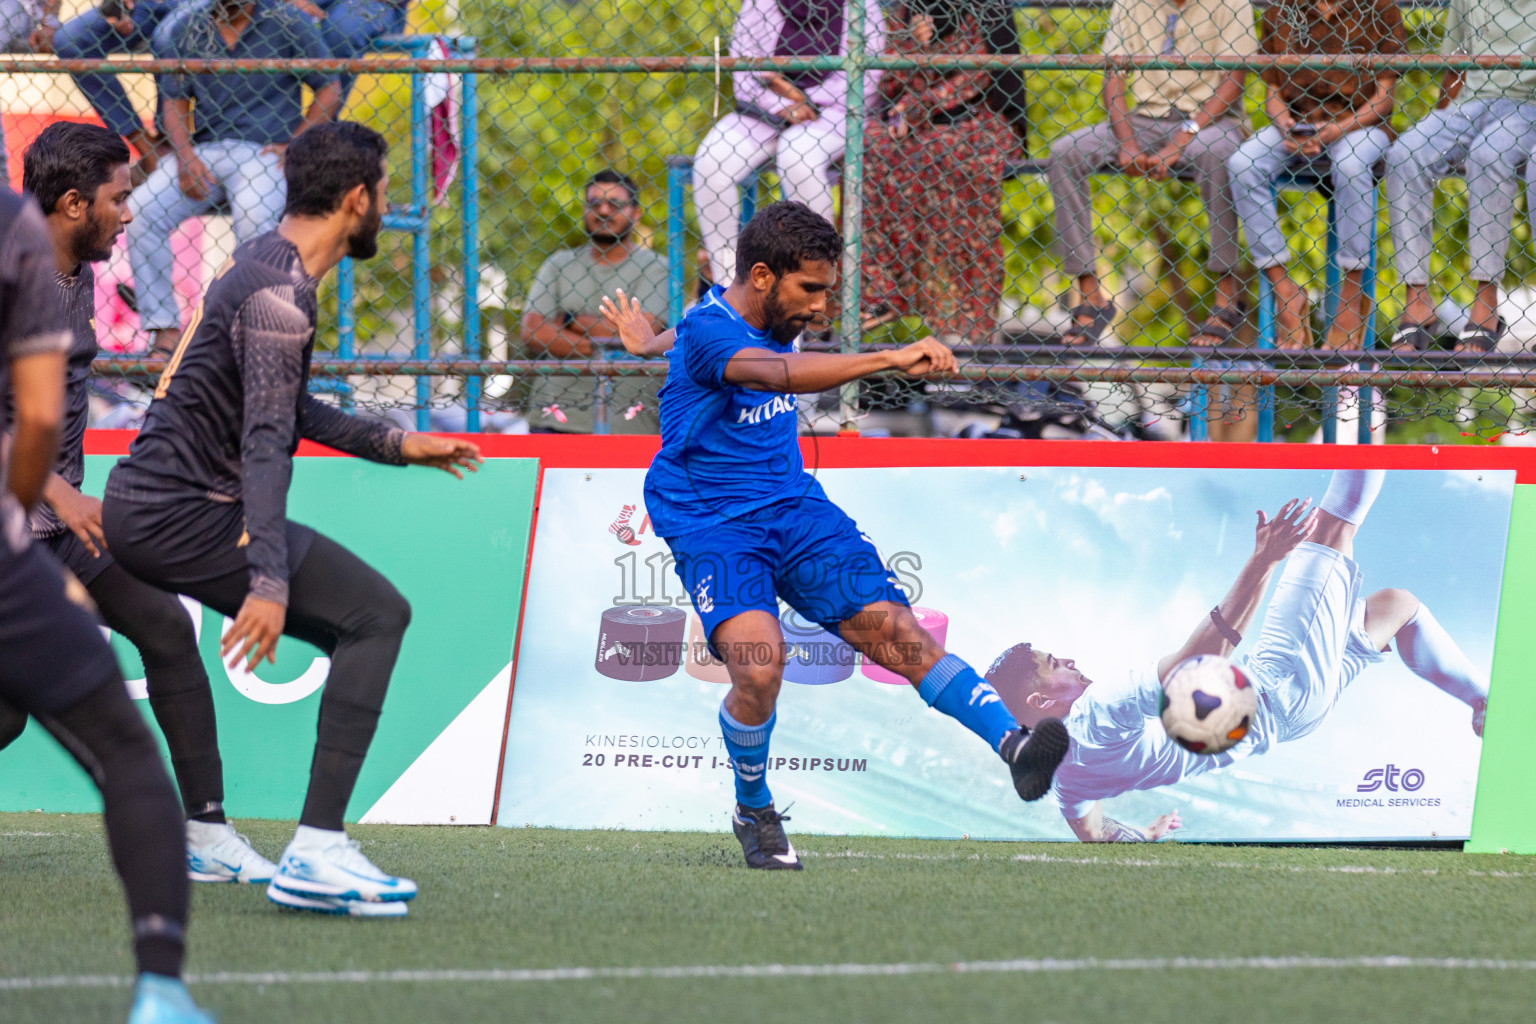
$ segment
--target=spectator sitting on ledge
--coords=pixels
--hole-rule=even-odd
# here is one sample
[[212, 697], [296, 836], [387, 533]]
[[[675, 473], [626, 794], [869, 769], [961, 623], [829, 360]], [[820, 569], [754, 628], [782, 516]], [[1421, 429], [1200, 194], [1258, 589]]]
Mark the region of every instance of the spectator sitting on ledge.
[[[133, 221], [126, 233], [142, 329], [152, 336], [156, 352], [169, 352], [179, 333], [179, 314], [172, 281], [171, 235], [184, 219], [213, 212], [221, 203], [228, 203], [239, 244], [276, 228], [287, 198], [281, 159], [290, 139], [315, 124], [333, 119], [341, 103], [341, 91], [333, 76], [313, 72], [289, 74], [213, 74], [160, 76], [166, 132], [175, 150], [175, 159], [163, 162], [131, 198]], [[330, 55], [313, 20], [278, 0], [191, 0], [173, 12], [154, 37], [154, 55], [160, 59], [325, 59]], [[315, 91], [308, 112], [301, 111], [303, 84]]]
[[[1089, 177], [1109, 163], [1124, 173], [1162, 181], [1185, 170], [1191, 171], [1206, 207], [1210, 233], [1207, 269], [1216, 280], [1215, 297], [1208, 319], [1192, 334], [1191, 344], [1220, 345], [1230, 340], [1245, 319], [1238, 302], [1239, 226], [1226, 163], [1247, 135], [1242, 102], [1246, 72], [1240, 70], [1143, 70], [1128, 82], [1125, 73], [1111, 72], [1104, 76], [1103, 98], [1108, 120], [1057, 139], [1049, 175], [1064, 273], [1076, 279], [1082, 297], [1063, 340], [1069, 344], [1097, 344], [1115, 316], [1114, 303], [1101, 287], [1097, 273]], [[1259, 49], [1249, 0], [1114, 0], [1102, 49], [1107, 56], [1250, 56]]]
[[[638, 187], [631, 179], [610, 169], [595, 174], [585, 188], [584, 225], [591, 244], [554, 253], [539, 269], [527, 298], [521, 323], [523, 340], [531, 358], [600, 359], [605, 355], [595, 341], [614, 339], [600, 311], [601, 297], [621, 291], [637, 300], [645, 310], [662, 310], [668, 307], [668, 266], [663, 256], [631, 239], [640, 214]], [[592, 377], [538, 377], [533, 385], [527, 416], [535, 432], [591, 433], [594, 425]], [[658, 393], [663, 379], [654, 377], [610, 377], [609, 432], [619, 434], [659, 434]], [[606, 358], [625, 360], [632, 358], [622, 349], [606, 353]], [[665, 324], [653, 317], [653, 328], [659, 332]]]

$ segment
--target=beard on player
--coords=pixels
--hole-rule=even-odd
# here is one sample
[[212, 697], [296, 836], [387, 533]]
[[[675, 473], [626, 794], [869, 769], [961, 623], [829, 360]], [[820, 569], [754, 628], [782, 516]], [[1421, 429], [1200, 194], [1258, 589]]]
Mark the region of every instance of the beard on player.
[[786, 344], [795, 340], [817, 318], [814, 312], [790, 314], [786, 309], [779, 292], [779, 283], [776, 281], [764, 299], [764, 315], [770, 335], [778, 344]]
[[378, 236], [382, 227], [382, 205], [374, 194], [370, 193], [368, 214], [364, 220], [348, 238], [348, 254], [352, 259], [367, 260], [376, 255], [378, 250]]

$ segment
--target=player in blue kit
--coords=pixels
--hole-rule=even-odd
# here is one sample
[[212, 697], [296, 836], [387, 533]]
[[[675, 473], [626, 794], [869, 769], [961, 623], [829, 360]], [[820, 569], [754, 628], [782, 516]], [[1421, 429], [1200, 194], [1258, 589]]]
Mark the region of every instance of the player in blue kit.
[[844, 243], [831, 224], [802, 204], [782, 201], [762, 209], [741, 234], [733, 283], [715, 288], [671, 331], [653, 337], [644, 311], [622, 294], [603, 308], [630, 352], [641, 355], [669, 354], [669, 375], [660, 395], [662, 446], [646, 477], [645, 496], [653, 527], [668, 543], [713, 650], [727, 665], [732, 685], [720, 708], [719, 722], [735, 773], [733, 827], [750, 868], [800, 870], [801, 862], [787, 838], [766, 780], [767, 757], [784, 665], [784, 643], [777, 612], [779, 598], [875, 662], [911, 681], [925, 701], [981, 736], [1009, 765], [1019, 797], [1035, 801], [1046, 793], [1069, 742], [1061, 721], [1049, 717], [1023, 729], [992, 688], [963, 659], [948, 653], [919, 624], [872, 543], [805, 470], [798, 439], [795, 394], [822, 392], [882, 371], [897, 370], [913, 377], [942, 376], [958, 369], [951, 350], [930, 337], [895, 350], [851, 354], [799, 353], [794, 342], [824, 312]]

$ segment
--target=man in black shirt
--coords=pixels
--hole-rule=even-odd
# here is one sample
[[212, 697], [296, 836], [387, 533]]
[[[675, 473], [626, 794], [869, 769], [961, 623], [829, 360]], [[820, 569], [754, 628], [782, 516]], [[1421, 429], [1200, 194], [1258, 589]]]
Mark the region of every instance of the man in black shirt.
[[[89, 376], [98, 349], [94, 318], [94, 276], [90, 262], [108, 259], [113, 243], [129, 220], [129, 151], [119, 136], [103, 127], [74, 122], [55, 122], [38, 135], [24, 155], [24, 185], [43, 209], [57, 264], [56, 282], [71, 340], [68, 351], [63, 432], [57, 461], [30, 519], [31, 532], [86, 586], [104, 622], [135, 645], [143, 661], [150, 704], [166, 737], [186, 813], [188, 873], [194, 881], [266, 884], [277, 870], [226, 822], [223, 809], [223, 782], [213, 697], [192, 623], [176, 598], [139, 580], [113, 561], [102, 534], [100, 501], [79, 491], [84, 475], [84, 436], [89, 416]], [[0, 749], [18, 736], [26, 717], [0, 705]]]
[[408, 603], [382, 576], [335, 542], [285, 517], [293, 454], [301, 437], [380, 463], [432, 465], [457, 475], [480, 462], [478, 446], [348, 416], [307, 394], [319, 280], [346, 256], [373, 257], [385, 204], [387, 144], [381, 135], [357, 123], [337, 122], [314, 127], [297, 137], [286, 153], [287, 205], [280, 227], [241, 246], [215, 279], [165, 367], [142, 430], [108, 478], [102, 523], [113, 555], [132, 573], [160, 588], [186, 594], [235, 619], [221, 641], [224, 655], [253, 668], [263, 659], [273, 660], [279, 634], [304, 639], [330, 655], [331, 669], [322, 699], [309, 787], [299, 825], [267, 893], [284, 906], [355, 916], [400, 916], [416, 893], [415, 882], [380, 872], [346, 837], [343, 817], [375, 728], [410, 612]]
[[108, 843], [128, 899], [139, 978], [129, 1024], [212, 1024], [195, 1005], [180, 980], [189, 892], [184, 870], [180, 807], [152, 737], [128, 695], [110, 649], [99, 633], [85, 590], [30, 536], [25, 515], [38, 501], [54, 460], [64, 412], [64, 355], [69, 339], [56, 299], [54, 251], [38, 207], [0, 184], [0, 406], [14, 409], [9, 456], [0, 447], [0, 700], [35, 717], [87, 771], [101, 792]]

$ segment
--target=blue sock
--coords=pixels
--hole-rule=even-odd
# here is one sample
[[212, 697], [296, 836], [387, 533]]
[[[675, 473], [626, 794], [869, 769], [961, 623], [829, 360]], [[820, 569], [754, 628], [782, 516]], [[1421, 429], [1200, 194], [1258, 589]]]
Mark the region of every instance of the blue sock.
[[993, 750], [997, 752], [1005, 734], [1019, 728], [1019, 724], [992, 686], [978, 675], [974, 669], [956, 655], [947, 654], [925, 675], [918, 688], [919, 694], [928, 705], [953, 718], [985, 740]]
[[754, 809], [765, 807], [772, 803], [772, 797], [766, 782], [766, 766], [770, 735], [776, 720], [776, 712], [764, 723], [754, 726], [743, 725], [730, 715], [722, 702], [719, 715], [720, 724], [726, 747], [734, 767], [736, 796], [738, 803], [747, 808]]

